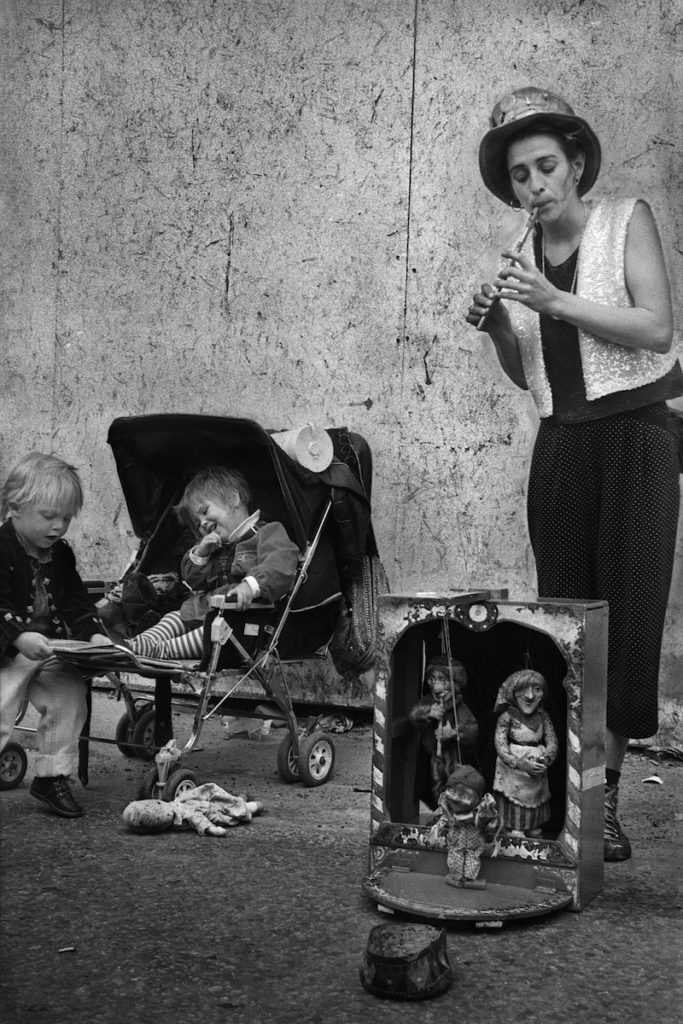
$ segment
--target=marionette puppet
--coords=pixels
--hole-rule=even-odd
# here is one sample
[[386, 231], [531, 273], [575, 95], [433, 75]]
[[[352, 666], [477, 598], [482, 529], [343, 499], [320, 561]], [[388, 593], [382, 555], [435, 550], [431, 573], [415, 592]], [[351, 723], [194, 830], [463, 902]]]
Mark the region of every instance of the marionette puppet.
[[547, 682], [540, 673], [529, 668], [514, 673], [507, 678], [499, 690], [495, 710], [502, 711], [498, 719], [494, 739], [497, 756], [493, 786], [504, 830], [514, 836], [539, 837], [550, 816], [550, 791], [548, 779], [548, 768], [558, 756], [558, 742], [556, 733], [549, 716], [542, 706], [547, 693]]
[[430, 839], [445, 838], [447, 849], [447, 868], [446, 883], [454, 887], [478, 889], [486, 889], [486, 880], [479, 878], [482, 854], [487, 844], [492, 841], [500, 827], [500, 819], [494, 797], [485, 791], [485, 783], [482, 775], [470, 765], [459, 765], [452, 772], [439, 798], [437, 814], [430, 831]]
[[463, 694], [468, 678], [462, 662], [444, 657], [437, 657], [429, 661], [425, 671], [424, 686], [426, 692], [409, 712], [409, 720], [419, 733], [422, 746], [428, 752], [430, 760], [430, 778], [433, 806], [436, 806], [449, 778], [455, 767], [473, 756], [478, 733], [478, 724], [473, 714], [463, 701]]

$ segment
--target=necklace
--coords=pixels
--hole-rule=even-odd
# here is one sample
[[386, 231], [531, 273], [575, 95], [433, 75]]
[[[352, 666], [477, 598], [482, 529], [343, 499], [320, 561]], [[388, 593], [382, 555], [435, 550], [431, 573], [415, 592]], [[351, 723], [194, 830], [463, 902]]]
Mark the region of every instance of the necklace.
[[[585, 204], [582, 204], [583, 212], [583, 221], [577, 245], [574, 251], [576, 254], [576, 258], [572, 281], [569, 289], [569, 293], [574, 294], [578, 275], [579, 259], [579, 251], [584, 233], [588, 215], [588, 210]], [[544, 278], [546, 275], [545, 237], [543, 232], [541, 235], [541, 247], [542, 271]], [[571, 258], [572, 253], [564, 262]], [[556, 265], [561, 267], [561, 264]]]

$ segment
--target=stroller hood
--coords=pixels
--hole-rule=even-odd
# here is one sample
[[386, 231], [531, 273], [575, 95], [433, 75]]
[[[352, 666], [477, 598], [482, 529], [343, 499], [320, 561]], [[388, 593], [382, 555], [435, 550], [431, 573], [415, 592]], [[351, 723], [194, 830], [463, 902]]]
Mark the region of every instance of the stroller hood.
[[222, 464], [242, 471], [250, 483], [255, 504], [266, 520], [281, 522], [302, 552], [313, 537], [327, 503], [332, 500], [334, 543], [341, 576], [356, 575], [363, 555], [376, 550], [370, 519], [371, 456], [363, 438], [340, 427], [329, 430], [335, 453], [332, 465], [322, 473], [315, 473], [299, 465], [278, 446], [269, 432], [250, 419], [188, 414], [157, 414], [114, 419], [107, 434], [135, 536], [145, 542], [160, 530], [160, 524], [169, 517], [188, 480], [203, 467]]
[[312, 473], [298, 466], [275, 443], [268, 432], [252, 420], [185, 414], [159, 414], [115, 419], [109, 428], [108, 436], [134, 533], [141, 539], [150, 537], [169, 505], [178, 501], [187, 482], [200, 469], [212, 465], [222, 465], [241, 470], [250, 482], [256, 503], [266, 519], [282, 521], [294, 541], [302, 547], [327, 498], [329, 488]]

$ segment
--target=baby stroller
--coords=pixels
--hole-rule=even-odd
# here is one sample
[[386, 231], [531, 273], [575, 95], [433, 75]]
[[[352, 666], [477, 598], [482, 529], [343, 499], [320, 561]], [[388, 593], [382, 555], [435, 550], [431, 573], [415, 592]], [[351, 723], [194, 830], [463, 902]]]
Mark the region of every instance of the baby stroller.
[[[204, 657], [199, 668], [173, 664], [166, 667], [143, 664], [144, 660], [112, 651], [113, 663], [125, 672], [154, 678], [154, 702], [139, 713], [130, 686], [119, 678], [117, 684], [128, 708], [116, 732], [121, 749], [139, 746], [145, 731], [153, 730], [156, 766], [144, 780], [139, 796], [173, 799], [179, 790], [196, 785], [194, 773], [177, 765], [179, 756], [195, 747], [204, 721], [224, 707], [244, 681], [258, 681], [269, 703], [239, 713], [247, 717], [281, 717], [288, 728], [278, 750], [277, 767], [282, 780], [316, 786], [328, 781], [334, 764], [334, 744], [328, 735], [316, 729], [314, 720], [303, 730], [297, 722], [282, 665], [284, 659], [313, 657], [335, 637], [346, 668], [353, 657], [367, 669], [372, 660], [372, 650], [358, 648], [355, 636], [340, 634], [339, 625], [349, 619], [349, 594], [367, 574], [370, 561], [380, 568], [370, 518], [371, 455], [363, 438], [340, 427], [328, 430], [334, 453], [331, 464], [321, 473], [307, 469], [284, 452], [270, 433], [252, 420], [187, 414], [164, 414], [116, 419], [107, 433], [133, 529], [141, 541], [137, 556], [122, 578], [169, 579], [178, 573], [180, 556], [194, 541], [184, 535], [173, 510], [189, 478], [206, 465], [225, 465], [242, 471], [250, 482], [255, 504], [264, 519], [280, 521], [300, 550], [299, 570], [290, 593], [279, 607], [252, 605], [248, 613], [235, 613], [223, 597], [213, 598], [204, 631]], [[170, 708], [177, 693], [197, 701], [192, 734], [183, 750], [174, 749]], [[368, 636], [373, 632], [374, 610], [367, 612]], [[188, 591], [178, 594], [176, 608]]]

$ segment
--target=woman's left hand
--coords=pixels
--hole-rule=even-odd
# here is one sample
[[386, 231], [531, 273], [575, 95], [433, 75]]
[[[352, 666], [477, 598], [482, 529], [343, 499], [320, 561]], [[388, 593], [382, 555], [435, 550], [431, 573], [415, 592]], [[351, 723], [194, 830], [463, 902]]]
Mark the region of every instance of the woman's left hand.
[[515, 262], [501, 270], [494, 283], [495, 287], [501, 290], [501, 298], [517, 301], [539, 313], [552, 315], [552, 307], [558, 295], [558, 290], [547, 280], [530, 259], [522, 254], [509, 251], [502, 254], [504, 258]]

